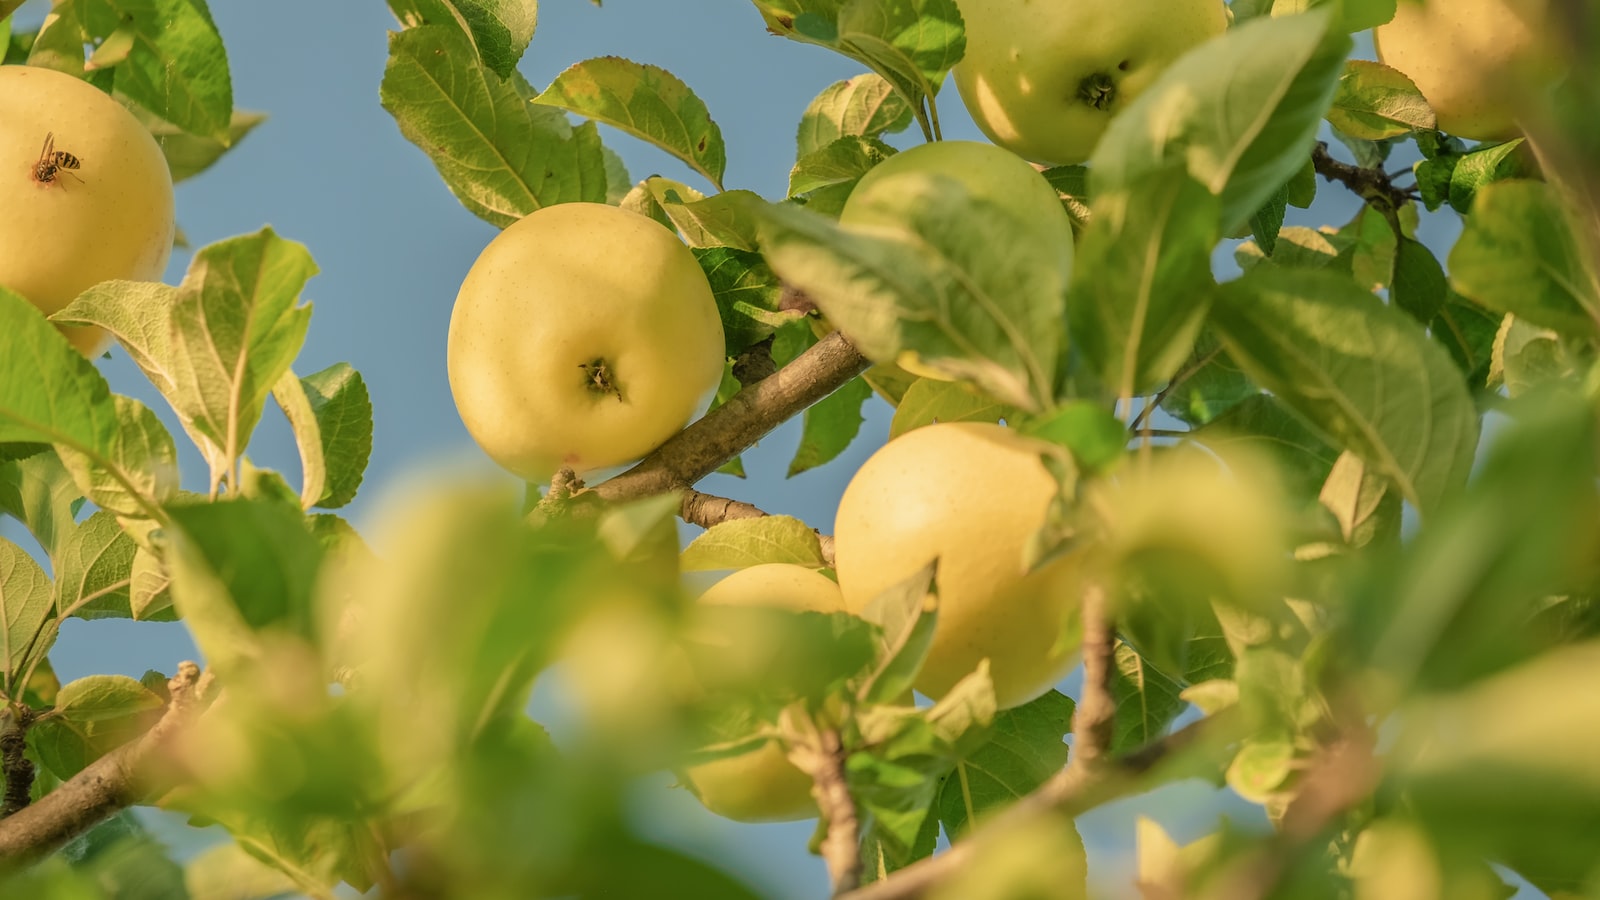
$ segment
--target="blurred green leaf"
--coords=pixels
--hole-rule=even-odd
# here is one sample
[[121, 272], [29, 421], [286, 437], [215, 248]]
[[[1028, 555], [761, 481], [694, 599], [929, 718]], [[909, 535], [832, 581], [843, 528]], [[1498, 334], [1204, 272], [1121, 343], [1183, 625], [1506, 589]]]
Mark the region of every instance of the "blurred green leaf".
[[1402, 511], [1400, 497], [1391, 490], [1387, 479], [1375, 472], [1355, 454], [1346, 451], [1339, 456], [1320, 491], [1319, 500], [1334, 516], [1338, 523], [1342, 537], [1349, 546], [1357, 548], [1373, 543], [1389, 544], [1399, 540]]
[[955, 771], [943, 780], [937, 802], [940, 821], [952, 842], [965, 837], [976, 818], [998, 810], [1033, 792], [1066, 765], [1068, 750], [1063, 738], [1070, 730], [1075, 706], [1071, 699], [1053, 690], [1022, 706], [1000, 711], [995, 716], [988, 741], [957, 763]]
[[133, 111], [152, 133], [166, 158], [174, 183], [182, 182], [207, 170], [255, 128], [267, 119], [267, 113], [244, 110], [234, 110], [231, 116], [226, 140], [193, 134], [135, 107]]
[[876, 74], [862, 74], [829, 86], [810, 103], [802, 116], [797, 133], [797, 159], [802, 159], [842, 138], [852, 136], [875, 138], [885, 133], [899, 132], [910, 124], [913, 117], [911, 107], [886, 79]]
[[28, 732], [28, 742], [43, 764], [58, 777], [67, 780], [108, 752], [141, 734], [153, 724], [166, 702], [135, 679], [118, 675], [93, 675], [71, 682], [61, 688], [52, 713], [39, 719]]
[[1304, 165], [1303, 149], [1309, 146], [1334, 95], [1351, 41], [1332, 31], [1329, 15], [1315, 11], [1300, 15], [1251, 19], [1187, 54], [1171, 66], [1109, 125], [1089, 165], [1096, 200], [1106, 190], [1129, 188], [1181, 161], [1188, 174], [1221, 200], [1217, 225], [1226, 233], [1243, 223]]
[[936, 585], [936, 563], [929, 564], [875, 597], [862, 610], [862, 617], [880, 627], [881, 638], [876, 667], [860, 691], [863, 701], [886, 703], [898, 702], [911, 688], [928, 652], [937, 622]]
[[1217, 239], [1217, 205], [1210, 193], [1179, 167], [1147, 173], [1136, 185], [1097, 187], [1091, 220], [1079, 245], [1068, 304], [1073, 340], [1107, 385], [1121, 397], [1137, 396], [1174, 375], [1190, 352], [1208, 308], [1212, 278], [1209, 254]]
[[52, 586], [48, 576], [26, 551], [10, 541], [0, 538], [0, 675], [4, 677], [0, 687], [7, 699], [20, 700], [20, 681], [32, 660], [41, 657], [48, 648], [37, 645], [37, 640], [54, 611]]
[[1472, 214], [1448, 259], [1452, 284], [1458, 292], [1490, 309], [1511, 313], [1569, 336], [1592, 337], [1600, 332], [1600, 288], [1596, 273], [1585, 264], [1576, 233], [1569, 222], [1566, 205], [1550, 185], [1532, 181], [1506, 181], [1488, 185], [1479, 190]]
[[683, 551], [681, 563], [683, 571], [699, 571], [742, 568], [765, 563], [786, 563], [815, 568], [825, 568], [817, 533], [798, 519], [780, 514], [756, 518], [734, 519], [719, 523], [692, 541]]
[[235, 842], [229, 841], [206, 850], [187, 862], [184, 872], [184, 882], [190, 900], [267, 900], [298, 892], [297, 884], [283, 873], [247, 852]]
[[1239, 750], [1226, 772], [1227, 784], [1248, 801], [1258, 804], [1266, 804], [1295, 770], [1295, 748], [1290, 741], [1281, 739], [1247, 741]]
[[1170, 388], [1159, 404], [1162, 410], [1192, 426], [1205, 425], [1245, 399], [1259, 393], [1259, 389], [1222, 348], [1214, 333], [1208, 329], [1202, 331], [1188, 361], [1183, 365], [1180, 375], [1188, 372], [1188, 376]]
[[1402, 494], [1427, 517], [1464, 482], [1472, 462], [1478, 429], [1476, 412], [1453, 362], [1407, 315], [1389, 307], [1347, 279], [1324, 273], [1261, 268], [1220, 289], [1211, 320], [1231, 355], [1246, 372], [1343, 449], [1351, 449], [1392, 479]]
[[890, 440], [918, 427], [941, 422], [975, 421], [982, 422], [997, 422], [1015, 415], [1016, 411], [986, 396], [968, 384], [929, 378], [917, 378], [906, 391], [896, 408], [890, 427]]
[[606, 57], [579, 62], [561, 73], [532, 103], [564, 109], [620, 129], [670, 152], [707, 178], [720, 192], [726, 164], [726, 150], [721, 131], [711, 118], [704, 102], [682, 81], [664, 69], [616, 57]]
[[1379, 62], [1352, 59], [1346, 62], [1327, 118], [1336, 128], [1353, 137], [1368, 140], [1378, 140], [1436, 128], [1434, 112], [1414, 83], [1402, 73]]
[[1576, 369], [1567, 349], [1556, 332], [1532, 324], [1514, 315], [1506, 315], [1499, 329], [1493, 345], [1490, 381], [1504, 386], [1508, 395], [1514, 398], [1520, 396], [1539, 384], [1571, 377]]
[[1398, 241], [1390, 298], [1394, 304], [1424, 325], [1431, 323], [1441, 311], [1449, 295], [1449, 287], [1444, 270], [1430, 249], [1418, 241], [1402, 237]]
[[170, 858], [168, 847], [152, 835], [130, 811], [124, 810], [101, 822], [63, 847], [60, 856], [71, 861], [72, 868], [92, 877], [104, 897], [114, 900], [193, 900], [185, 891], [182, 868]]
[[1206, 446], [1220, 451], [1230, 447], [1241, 446], [1260, 450], [1278, 463], [1279, 474], [1285, 477], [1289, 489], [1295, 497], [1312, 497], [1319, 490], [1339, 456], [1338, 452], [1274, 397], [1266, 394], [1254, 394], [1194, 431], [1194, 439]]
[[470, 41], [455, 27], [429, 24], [390, 35], [390, 55], [380, 92], [382, 104], [395, 118], [403, 135], [430, 155], [448, 187], [470, 212], [501, 228], [535, 210], [557, 203], [579, 201], [603, 202], [607, 193], [607, 177], [598, 133], [590, 123], [574, 129], [559, 110], [529, 104], [515, 81], [504, 81], [480, 65]]
[[1121, 459], [1129, 437], [1127, 426], [1107, 408], [1086, 400], [1074, 400], [1064, 403], [1047, 415], [1028, 420], [1022, 426], [1023, 433], [1066, 448], [1081, 472], [1088, 474], [1105, 471]]

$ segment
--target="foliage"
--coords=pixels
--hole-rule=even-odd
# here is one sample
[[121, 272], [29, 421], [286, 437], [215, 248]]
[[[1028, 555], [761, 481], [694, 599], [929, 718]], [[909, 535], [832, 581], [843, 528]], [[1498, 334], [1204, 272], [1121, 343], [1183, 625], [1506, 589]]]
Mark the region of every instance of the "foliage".
[[[731, 364], [714, 406], [734, 402], [751, 358], [786, 366], [837, 329], [876, 366], [806, 411], [790, 475], [830, 462], [854, 441], [874, 392], [894, 404], [893, 436], [940, 421], [1002, 421], [1046, 442], [1063, 490], [1026, 561], [1077, 553], [1117, 628], [1097, 690], [1115, 702], [1105, 752], [1136, 759], [1186, 717], [1233, 721], [1225, 741], [1175, 751], [1147, 781], [1206, 776], [1265, 809], [1273, 830], [1231, 827], [1182, 850], [1156, 827], [1141, 826], [1140, 877], [1149, 896], [1387, 897], [1390, 884], [1433, 885], [1409, 896], [1497, 896], [1497, 865], [1546, 890], [1596, 897], [1600, 640], [1600, 366], [1600, 173], [1560, 161], [1592, 159], [1590, 119], [1551, 103], [1538, 171], [1517, 141], [1472, 147], [1438, 132], [1428, 102], [1401, 73], [1351, 56], [1351, 33], [1388, 20], [1394, 2], [1233, 2], [1231, 30], [1180, 59], [1114, 121], [1088, 166], [1046, 170], [1078, 232], [1072, 279], [1063, 282], [1027, 220], [948, 178], [922, 177], [880, 203], [899, 228], [849, 228], [836, 221], [846, 196], [911, 124], [937, 139], [939, 86], [966, 46], [953, 0], [754, 0], [771, 32], [850, 58], [869, 71], [822, 89], [800, 119], [786, 197], [723, 190], [729, 145], [695, 90], [657, 65], [612, 57], [578, 61], [541, 89], [516, 70], [538, 22], [535, 0], [390, 0], [396, 20], [379, 100], [467, 210], [499, 228], [551, 203], [610, 202], [651, 216], [693, 247], [718, 300]], [[372, 406], [361, 374], [342, 363], [302, 377], [293, 368], [313, 316], [301, 293], [318, 271], [309, 249], [267, 228], [200, 248], [180, 285], [103, 282], [51, 318], [106, 328], [160, 395], [208, 470], [179, 477], [177, 442], [160, 415], [112, 387], [25, 298], [0, 286], [0, 512], [27, 527], [36, 548], [0, 539], [0, 697], [43, 796], [163, 721], [168, 679], [97, 675], [58, 685], [48, 657], [68, 618], [182, 619], [218, 681], [213, 703], [161, 750], [176, 787], [139, 800], [224, 827], [236, 842], [179, 868], [129, 814], [119, 814], [5, 886], [19, 896], [332, 897], [341, 884], [394, 896], [756, 896], [737, 876], [638, 831], [626, 811], [641, 776], [780, 745], [794, 762], [835, 757], [866, 879], [891, 883], [946, 838], [992, 862], [946, 886], [953, 896], [1030, 896], [1032, 866], [1063, 873], [1049, 897], [1085, 894], [1082, 838], [1062, 820], [1020, 827], [1003, 813], [1075, 762], [1074, 699], [1053, 691], [1017, 709], [997, 710], [986, 664], [933, 704], [906, 703], [939, 616], [936, 565], [882, 595], [861, 615], [696, 609], [681, 575], [783, 561], [831, 573], [829, 541], [791, 516], [728, 519], [679, 550], [675, 492], [567, 509], [555, 495], [530, 513], [505, 486], [449, 481], [390, 498], [371, 544], [337, 513], [360, 489], [373, 440]], [[227, 57], [204, 0], [57, 0], [43, 29], [25, 35], [0, 16], [2, 58], [79, 74], [136, 109], [181, 180], [217, 163], [262, 117], [233, 107]], [[601, 124], [660, 146], [712, 192], [659, 175], [635, 183], [602, 140]], [[559, 744], [525, 711], [536, 680], [555, 671], [573, 682], [576, 736]], [[302, 464], [298, 479], [255, 466], [249, 448], [270, 399], [288, 420]], [[1315, 172], [1356, 192], [1356, 218], [1317, 229], [1284, 224], [1317, 193]], [[1234, 463], [1231, 482], [1160, 475], [1196, 449]], [[1419, 215], [1465, 219], [1451, 248], [1422, 243]], [[1408, 143], [1420, 154], [1413, 187], [1395, 187], [1382, 162]], [[907, 353], [936, 362], [939, 379], [898, 370]], [[1575, 73], [1564, 92], [1600, 94], [1600, 75]], [[1273, 522], [1273, 540], [1242, 548], [1250, 522]], [[1356, 162], [1335, 161], [1315, 139], [1331, 132]], [[1212, 263], [1231, 236], [1242, 275]], [[823, 816], [817, 847], [838, 839], [842, 818]]]

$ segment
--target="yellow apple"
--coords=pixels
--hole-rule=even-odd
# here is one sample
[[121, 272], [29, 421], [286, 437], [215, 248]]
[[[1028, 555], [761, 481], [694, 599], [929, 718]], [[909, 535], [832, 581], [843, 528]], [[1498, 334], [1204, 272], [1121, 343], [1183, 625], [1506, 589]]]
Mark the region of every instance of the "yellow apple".
[[694, 255], [669, 230], [642, 215], [591, 202], [545, 207], [510, 225], [487, 246], [467, 274], [455, 304], [448, 333], [448, 377], [459, 414], [476, 443], [500, 466], [530, 481], [542, 481], [563, 465], [580, 472], [618, 465], [644, 456], [684, 426], [719, 383], [725, 359], [724, 336], [712, 290]]
[[[1064, 288], [1070, 278], [1074, 247], [1070, 220], [1056, 192], [1034, 167], [1009, 151], [981, 142], [943, 141], [919, 145], [893, 156], [870, 170], [852, 191], [841, 212], [839, 224], [852, 227], [904, 228], [903, 224], [890, 216], [894, 206], [884, 202], [924, 175], [941, 175], [954, 179], [977, 198], [1001, 205], [1029, 224], [1043, 246], [1048, 247]], [[916, 354], [907, 351], [895, 362], [911, 374], [949, 381], [950, 377], [922, 364]]]
[[[755, 751], [691, 767], [684, 776], [704, 805], [711, 811], [728, 818], [745, 822], [797, 820], [818, 815], [811, 793], [811, 779], [790, 763], [782, 746], [774, 740]], [[766, 606], [800, 612], [839, 612], [845, 606], [837, 584], [814, 570], [791, 564], [763, 564], [740, 570], [712, 586], [698, 601], [708, 605]]]
[[1039, 457], [1042, 445], [1001, 426], [987, 423], [942, 423], [915, 429], [889, 442], [864, 463], [842, 494], [835, 525], [836, 567], [846, 608], [859, 615], [876, 596], [937, 558], [938, 620], [926, 661], [914, 687], [937, 699], [987, 658], [1001, 708], [1023, 704], [1050, 689], [1075, 664], [1076, 650], [1061, 638], [1075, 625], [1079, 599], [1075, 556], [1066, 556], [1030, 573], [1024, 565], [1026, 546], [1044, 522], [1058, 485]]
[[1525, 89], [1550, 76], [1551, 61], [1558, 55], [1542, 43], [1548, 0], [1453, 0], [1425, 3], [1402, 0], [1392, 21], [1375, 29], [1375, 43], [1380, 60], [1409, 77], [1434, 108], [1440, 130], [1471, 140], [1501, 140], [1517, 135], [1516, 117], [1526, 106]]
[[[165, 157], [148, 131], [130, 112], [105, 93], [72, 76], [42, 67], [0, 66], [0, 252], [0, 283], [25, 297], [47, 315], [63, 308], [85, 289], [105, 280], [159, 281], [171, 253], [175, 223], [173, 187]], [[103, 351], [110, 339], [100, 328], [60, 326], [62, 331], [79, 351], [92, 357]]]
[[957, 0], [966, 26], [967, 53], [954, 70], [956, 86], [972, 118], [991, 140], [1033, 161], [1057, 165], [1078, 164], [1088, 159], [1111, 118], [1127, 106], [1182, 54], [1226, 29], [1226, 10], [1221, 0], [1053, 0], [1047, 3], [1028, 0]]

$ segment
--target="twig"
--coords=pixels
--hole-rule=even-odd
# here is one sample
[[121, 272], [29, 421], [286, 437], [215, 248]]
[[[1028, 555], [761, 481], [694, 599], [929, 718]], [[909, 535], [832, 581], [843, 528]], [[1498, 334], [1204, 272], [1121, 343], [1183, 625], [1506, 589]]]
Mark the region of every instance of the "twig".
[[[1033, 793], [979, 827], [983, 830], [1009, 828], [1038, 816], [1055, 815], [1076, 816], [1111, 801], [1148, 789], [1150, 775], [1163, 763], [1199, 745], [1234, 741], [1238, 714], [1230, 709], [1196, 722], [1127, 754], [1107, 759], [1093, 769], [1083, 765], [1069, 765]], [[844, 900], [911, 900], [927, 896], [972, 860], [975, 834], [953, 845], [947, 852], [914, 863], [879, 881], [845, 895]]]
[[1384, 216], [1397, 235], [1401, 234], [1398, 211], [1412, 201], [1413, 191], [1397, 187], [1380, 168], [1369, 169], [1341, 162], [1333, 158], [1326, 142], [1319, 141], [1313, 148], [1312, 159], [1315, 171], [1327, 181], [1342, 183]]
[[849, 790], [845, 775], [846, 755], [839, 730], [828, 728], [815, 731], [811, 741], [795, 745], [790, 752], [790, 760], [813, 779], [812, 793], [828, 829], [820, 850], [828, 868], [834, 896], [840, 896], [854, 890], [859, 884], [862, 870], [859, 823], [854, 800]]
[[688, 488], [755, 443], [786, 420], [829, 395], [866, 370], [870, 364], [841, 333], [827, 335], [784, 368], [745, 389], [671, 439], [630, 470], [593, 488], [598, 498], [609, 501], [633, 499]]
[[1082, 603], [1084, 685], [1073, 715], [1073, 765], [1091, 769], [1099, 764], [1108, 751], [1112, 737], [1116, 706], [1110, 687], [1113, 674], [1113, 661], [1116, 635], [1110, 618], [1104, 586], [1096, 582], [1086, 587]]
[[26, 743], [26, 731], [33, 719], [33, 712], [24, 706], [19, 706], [7, 712], [5, 729], [0, 732], [0, 770], [3, 774], [5, 785], [3, 802], [0, 806], [0, 819], [7, 818], [29, 805], [36, 767], [25, 757]]
[[183, 662], [168, 684], [171, 699], [165, 713], [149, 731], [101, 758], [39, 800], [0, 821], [0, 868], [20, 865], [44, 857], [119, 810], [165, 791], [176, 774], [159, 763], [165, 744], [205, 705], [210, 682], [210, 672], [202, 673], [194, 662]]
[[[691, 489], [684, 489], [679, 514], [683, 521], [704, 528], [709, 528], [727, 521], [742, 519], [766, 517], [770, 514], [752, 504], [705, 493]], [[824, 561], [831, 566], [834, 561], [834, 540], [832, 536], [816, 532]]]
[[[1129, 432], [1140, 432], [1147, 421], [1173, 391], [1193, 377], [1222, 353], [1222, 348], [1218, 347], [1195, 361], [1176, 375], [1155, 395], [1146, 403], [1137, 416], [1129, 425]], [[1143, 433], [1155, 433], [1147, 430]]]

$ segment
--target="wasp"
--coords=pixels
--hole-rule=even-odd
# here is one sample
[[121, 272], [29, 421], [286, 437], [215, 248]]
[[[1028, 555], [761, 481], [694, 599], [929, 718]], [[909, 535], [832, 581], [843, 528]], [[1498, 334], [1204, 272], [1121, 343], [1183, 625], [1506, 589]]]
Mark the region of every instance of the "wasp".
[[66, 174], [81, 182], [84, 180], [72, 171], [81, 168], [81, 160], [69, 152], [55, 150], [53, 131], [46, 135], [39, 157], [32, 169], [32, 176], [36, 182], [47, 185], [54, 182], [60, 174]]

